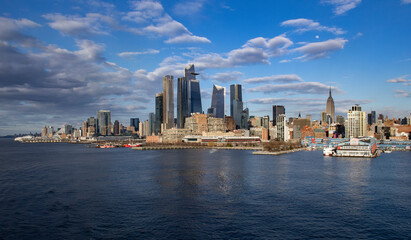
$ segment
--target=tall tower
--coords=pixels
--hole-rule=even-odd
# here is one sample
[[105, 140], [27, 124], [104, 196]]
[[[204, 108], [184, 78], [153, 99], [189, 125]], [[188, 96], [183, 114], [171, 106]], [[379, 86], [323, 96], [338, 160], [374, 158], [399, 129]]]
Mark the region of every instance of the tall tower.
[[161, 134], [161, 125], [163, 121], [163, 93], [157, 93], [155, 97], [155, 119], [154, 128], [154, 132], [157, 136], [160, 132]]
[[234, 110], [233, 105], [235, 100], [242, 102], [242, 88], [240, 84], [233, 84], [231, 85], [230, 86], [230, 116], [235, 117], [233, 116], [234, 112], [233, 112]]
[[242, 94], [242, 88], [240, 84], [233, 84], [231, 85], [230, 86], [230, 116], [232, 116], [234, 120], [237, 127], [240, 128], [241, 124], [241, 117], [243, 109]]
[[224, 87], [219, 86], [214, 84], [213, 87], [213, 92], [212, 97], [211, 108], [214, 108], [215, 110], [215, 117], [218, 118], [224, 118], [224, 110], [225, 106], [224, 101]]
[[185, 118], [188, 117], [188, 80], [184, 77], [180, 77], [179, 79], [178, 77], [177, 88], [177, 127], [180, 128], [184, 128]]
[[101, 110], [97, 112], [97, 123], [98, 127], [97, 128], [99, 134], [104, 135], [109, 135], [111, 132], [110, 126], [111, 124], [111, 112], [108, 110]]
[[189, 66], [185, 68], [185, 76], [187, 83], [188, 108], [189, 114], [194, 113], [202, 113], [202, 107], [201, 96], [199, 80], [196, 80], [196, 75], [198, 75], [199, 74], [195, 72], [195, 69], [194, 64], [190, 64]]
[[334, 103], [333, 99], [331, 95], [331, 88], [330, 86], [329, 92], [329, 96], [327, 100], [326, 109], [326, 114], [330, 116], [331, 116], [331, 122], [329, 123], [334, 123], [335, 121], [335, 110]]
[[285, 110], [284, 106], [280, 105], [274, 105], [272, 106], [273, 110], [273, 125], [274, 127], [277, 123], [277, 117], [281, 114], [285, 114]]
[[163, 122], [166, 130], [167, 129], [173, 128], [174, 124], [174, 92], [173, 94], [174, 89], [173, 80], [173, 76], [169, 75], [167, 75], [163, 77]]
[[357, 103], [356, 105], [351, 107], [347, 114], [347, 118], [345, 128], [346, 133], [345, 137], [355, 137], [366, 136], [367, 126], [367, 114], [361, 110], [361, 108]]

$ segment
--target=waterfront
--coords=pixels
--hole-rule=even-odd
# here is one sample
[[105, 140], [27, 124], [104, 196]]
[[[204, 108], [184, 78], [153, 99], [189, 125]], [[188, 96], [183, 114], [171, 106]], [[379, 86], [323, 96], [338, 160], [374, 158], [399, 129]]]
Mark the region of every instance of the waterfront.
[[134, 238], [175, 239], [240, 238], [304, 238], [309, 239], [317, 237], [332, 238], [406, 238], [411, 236], [411, 193], [409, 189], [411, 182], [411, 152], [394, 152], [375, 159], [336, 158], [322, 157], [322, 151], [304, 151], [276, 156], [252, 155], [252, 151], [199, 149], [158, 151], [134, 151], [125, 148], [107, 149], [89, 148], [85, 145], [43, 143], [39, 144], [20, 144], [8, 139], [0, 139], [0, 239], [65, 239]]

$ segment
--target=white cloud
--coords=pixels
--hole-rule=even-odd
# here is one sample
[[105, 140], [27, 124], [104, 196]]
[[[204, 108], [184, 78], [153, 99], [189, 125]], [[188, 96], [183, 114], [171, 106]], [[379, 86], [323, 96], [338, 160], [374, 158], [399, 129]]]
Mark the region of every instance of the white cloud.
[[258, 37], [250, 40], [242, 47], [246, 47], [261, 48], [267, 49], [267, 53], [272, 57], [277, 57], [283, 55], [287, 52], [287, 48], [291, 46], [294, 43], [284, 35], [280, 35], [270, 39], [268, 38]]
[[216, 73], [215, 75], [211, 76], [212, 79], [216, 81], [221, 83], [225, 83], [234, 81], [238, 81], [238, 79], [244, 74], [238, 71], [233, 71], [231, 72]]
[[348, 40], [341, 38], [337, 38], [335, 39], [330, 39], [326, 41], [320, 42], [308, 43], [301, 47], [296, 48], [291, 51], [295, 52], [299, 52], [304, 54], [303, 55], [297, 58], [305, 61], [310, 60], [327, 57], [329, 53], [334, 51], [337, 50], [343, 49], [345, 44]]
[[123, 57], [129, 57], [137, 55], [152, 54], [157, 54], [161, 51], [153, 49], [147, 49], [149, 50], [138, 52], [122, 52], [118, 54], [118, 56]]
[[402, 0], [400, 1], [404, 4], [410, 4], [411, 2], [411, 0]]
[[192, 33], [181, 23], [175, 20], [168, 14], [164, 10], [162, 5], [159, 1], [145, 0], [140, 1], [136, 1], [132, 2], [133, 11], [126, 13], [122, 20], [132, 21], [138, 24], [147, 25], [143, 27], [131, 28], [126, 29], [137, 34], [150, 34], [157, 37], [159, 36], [168, 38], [164, 43], [211, 43], [211, 41], [205, 37], [197, 36]]
[[208, 39], [204, 37], [201, 37], [193, 35], [187, 34], [183, 34], [185, 35], [176, 36], [178, 37], [171, 38], [165, 41], [165, 43], [210, 43], [212, 42]]
[[361, 1], [362, 0], [323, 0], [320, 2], [327, 4], [332, 5], [336, 8], [334, 8], [334, 13], [337, 15], [341, 15], [352, 9], [356, 8], [359, 3], [360, 5]]
[[47, 23], [50, 27], [56, 30], [65, 35], [68, 35], [80, 37], [84, 37], [88, 35], [105, 35], [109, 34], [110, 28], [114, 27], [118, 24], [113, 18], [96, 13], [89, 13], [84, 17], [77, 16], [63, 15], [59, 13], [53, 14], [46, 14], [42, 16], [51, 22]]
[[173, 12], [178, 15], [185, 16], [190, 16], [195, 15], [199, 12], [200, 12], [204, 5], [205, 1], [206, 0], [189, 0], [191, 1], [186, 1], [178, 3], [174, 6]]
[[4, 17], [0, 17], [0, 39], [3, 40], [7, 41], [11, 40], [16, 41], [25, 42], [25, 44], [29, 44], [33, 45], [34, 39], [21, 33], [20, 30], [21, 30], [25, 28], [32, 28], [42, 26], [30, 20], [24, 18], [19, 20]]
[[411, 91], [397, 90], [394, 92], [397, 93], [393, 96], [398, 97], [411, 97]]
[[408, 76], [402, 76], [394, 79], [390, 79], [385, 82], [394, 83], [404, 83], [411, 82], [411, 80], [404, 79]]
[[340, 35], [346, 33], [341, 28], [331, 27], [322, 26], [319, 22], [316, 22], [310, 19], [302, 18], [298, 18], [300, 19], [293, 19], [285, 21], [281, 23], [281, 26], [294, 27], [295, 27], [297, 32], [316, 31], [325, 31], [330, 32], [337, 35]]
[[303, 81], [302, 78], [295, 74], [288, 74], [284, 75], [277, 75], [262, 77], [250, 78], [243, 81], [246, 83], [257, 83], [276, 82], [284, 83], [295, 82], [299, 82]]
[[[277, 84], [269, 84], [248, 89], [249, 93], [250, 92], [275, 93], [280, 92], [296, 93], [305, 94], [327, 94], [329, 90], [329, 86], [319, 82], [297, 82], [299, 83]], [[332, 91], [335, 93], [339, 93], [343, 92], [338, 88], [336, 87], [332, 87]]]

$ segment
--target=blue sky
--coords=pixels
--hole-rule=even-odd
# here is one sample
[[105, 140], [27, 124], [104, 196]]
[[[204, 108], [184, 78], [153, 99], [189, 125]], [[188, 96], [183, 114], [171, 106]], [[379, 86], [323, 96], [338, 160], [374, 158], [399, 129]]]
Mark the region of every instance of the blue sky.
[[[310, 114], [317, 120], [325, 107], [329, 87], [332, 87], [337, 114], [345, 116], [349, 106], [359, 103], [366, 112], [374, 110], [390, 117], [402, 117], [410, 115], [411, 79], [411, 0], [319, 0], [231, 1], [203, 0], [181, 1], [50, 1], [41, 0], [25, 1], [0, 1], [0, 135], [40, 130], [43, 125], [53, 125], [59, 127], [66, 123], [78, 126], [88, 117], [93, 116], [100, 109], [112, 110], [112, 119], [127, 125], [130, 117], [148, 118], [148, 113], [154, 111], [154, 94], [162, 91], [162, 75], [172, 74], [176, 78], [183, 75], [183, 68], [193, 62], [199, 74], [204, 112], [211, 104], [212, 85], [217, 84], [229, 90], [229, 85], [235, 83], [243, 84], [243, 98], [250, 110], [250, 115], [272, 115], [271, 104], [285, 105], [287, 117]], [[229, 91], [226, 95], [226, 114], [229, 114]]]

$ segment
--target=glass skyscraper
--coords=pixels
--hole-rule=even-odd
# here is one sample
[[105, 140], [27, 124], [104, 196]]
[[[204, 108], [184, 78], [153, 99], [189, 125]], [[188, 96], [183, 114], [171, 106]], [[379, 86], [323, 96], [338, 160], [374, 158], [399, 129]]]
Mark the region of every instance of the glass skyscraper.
[[213, 92], [212, 97], [211, 108], [214, 108], [215, 110], [215, 117], [218, 118], [224, 118], [224, 110], [225, 106], [224, 101], [224, 87], [219, 86], [214, 84], [213, 87]]
[[130, 118], [130, 126], [134, 126], [135, 130], [138, 131], [139, 129], [139, 125], [140, 121], [139, 118]]
[[155, 97], [155, 117], [154, 132], [157, 136], [160, 132], [161, 134], [161, 125], [163, 121], [163, 93], [157, 93]]
[[236, 124], [237, 128], [240, 128], [241, 124], [241, 115], [243, 110], [242, 93], [242, 88], [240, 84], [232, 84], [234, 85], [230, 85], [230, 116], [232, 116]]
[[111, 123], [111, 112], [108, 110], [101, 110], [97, 112], [97, 119], [98, 129], [98, 133], [105, 136], [108, 135], [110, 135], [111, 131], [110, 127]]
[[174, 127], [174, 91], [173, 76], [169, 75], [167, 75], [163, 77], [163, 121], [165, 129], [170, 129]]
[[273, 105], [273, 125], [274, 127], [277, 123], [277, 117], [281, 114], [285, 114], [285, 110], [284, 106], [280, 105]]
[[201, 98], [200, 85], [199, 80], [196, 80], [197, 73], [195, 73], [195, 68], [193, 64], [192, 64], [185, 68], [185, 77], [178, 78], [177, 87], [177, 128], [184, 128], [185, 118], [189, 117], [193, 113], [202, 113], [202, 105]]

